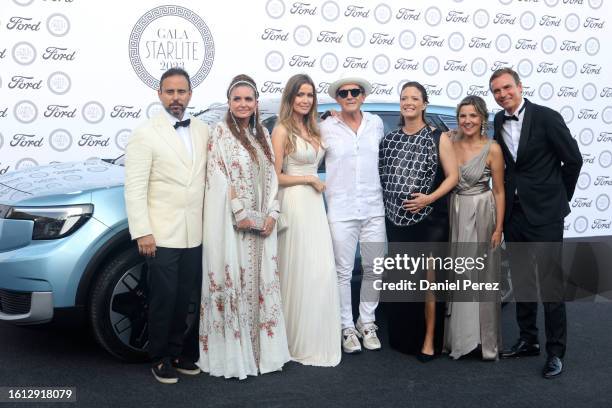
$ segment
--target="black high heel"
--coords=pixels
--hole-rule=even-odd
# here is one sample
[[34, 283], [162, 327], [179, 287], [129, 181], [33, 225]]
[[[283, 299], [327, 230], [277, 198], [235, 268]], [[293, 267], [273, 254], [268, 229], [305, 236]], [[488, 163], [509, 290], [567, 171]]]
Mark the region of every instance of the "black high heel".
[[431, 355], [423, 353], [424, 352], [420, 351], [416, 354], [416, 358], [422, 363], [426, 363], [431, 361], [435, 359], [436, 357], [435, 353]]

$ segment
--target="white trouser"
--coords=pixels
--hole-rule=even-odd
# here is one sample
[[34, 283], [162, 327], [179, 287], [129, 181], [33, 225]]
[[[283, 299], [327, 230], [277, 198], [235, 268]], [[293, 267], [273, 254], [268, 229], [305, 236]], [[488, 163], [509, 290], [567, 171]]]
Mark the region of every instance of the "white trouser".
[[375, 321], [375, 310], [378, 304], [379, 292], [374, 289], [373, 284], [377, 276], [373, 272], [373, 258], [384, 256], [386, 236], [384, 215], [361, 220], [338, 221], [329, 223], [332, 239], [339, 287], [342, 329], [355, 327], [352, 314], [351, 293], [351, 278], [354, 267], [356, 250], [359, 241], [362, 266], [362, 280], [360, 294], [359, 316], [362, 323], [370, 323]]

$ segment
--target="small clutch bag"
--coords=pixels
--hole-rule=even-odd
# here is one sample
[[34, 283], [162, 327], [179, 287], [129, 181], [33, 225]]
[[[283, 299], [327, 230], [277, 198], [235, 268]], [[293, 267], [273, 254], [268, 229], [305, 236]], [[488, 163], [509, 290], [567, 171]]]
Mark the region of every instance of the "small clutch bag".
[[[256, 232], [260, 232], [264, 230], [264, 226], [266, 217], [265, 214], [256, 211], [248, 210], [242, 210], [245, 211], [246, 217], [243, 218], [251, 221], [252, 225], [249, 231]], [[234, 228], [237, 229], [236, 223], [234, 220]]]
[[254, 212], [248, 211], [247, 215], [247, 219], [251, 220], [252, 221], [252, 225], [251, 230], [256, 231], [263, 231], [266, 217], [265, 214], [258, 212], [252, 211]]

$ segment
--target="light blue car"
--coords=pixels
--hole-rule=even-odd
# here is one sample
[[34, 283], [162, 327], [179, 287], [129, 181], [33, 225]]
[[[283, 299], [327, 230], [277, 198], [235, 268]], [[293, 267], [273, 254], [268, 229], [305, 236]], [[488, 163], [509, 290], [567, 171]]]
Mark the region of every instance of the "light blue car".
[[129, 360], [145, 357], [142, 350], [146, 343], [146, 291], [140, 278], [143, 263], [129, 237], [123, 194], [124, 173], [121, 160], [114, 162], [93, 159], [84, 162], [55, 164], [30, 168], [6, 174], [0, 178], [0, 319], [17, 324], [39, 324], [57, 320], [88, 321], [97, 340], [114, 355]]
[[[56, 320], [86, 323], [91, 329], [97, 341], [114, 356], [128, 361], [138, 361], [146, 358], [147, 332], [147, 299], [146, 266], [129, 235], [123, 192], [123, 157], [113, 160], [92, 159], [84, 162], [62, 163], [33, 167], [0, 176], [0, 320], [22, 325], [41, 324]], [[386, 132], [398, 126], [399, 104], [376, 103], [363, 105], [364, 109], [380, 115], [385, 125]], [[427, 116], [432, 125], [444, 130], [455, 127], [454, 108], [429, 106]], [[208, 117], [217, 119], [226, 108], [219, 104], [213, 113], [207, 112]], [[277, 117], [269, 114], [263, 123], [271, 129]], [[193, 299], [191, 319], [195, 317], [200, 299]], [[320, 112], [339, 106], [332, 104], [320, 104]]]

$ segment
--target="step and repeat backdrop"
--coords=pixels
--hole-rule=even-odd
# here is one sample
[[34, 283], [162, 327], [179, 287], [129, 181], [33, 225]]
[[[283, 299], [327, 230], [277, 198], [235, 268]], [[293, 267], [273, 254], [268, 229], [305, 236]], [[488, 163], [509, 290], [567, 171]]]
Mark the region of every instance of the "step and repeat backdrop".
[[491, 111], [498, 109], [488, 88], [488, 78], [494, 69], [511, 66], [522, 76], [525, 98], [559, 110], [579, 144], [585, 162], [565, 225], [566, 237], [612, 235], [612, 73], [610, 66], [612, 27], [612, 4], [603, 0], [408, 0], [322, 0], [318, 1], [254, 0], [247, 2], [205, 2], [193, 0], [130, 2], [119, 0], [1, 0], [0, 13], [0, 175], [30, 166], [98, 157], [113, 158], [122, 154], [132, 128], [161, 109], [156, 94], [160, 74], [171, 66], [183, 66], [192, 76], [194, 90], [189, 112], [197, 112], [215, 103], [224, 103], [227, 84], [238, 72], [252, 75], [258, 83], [263, 104], [279, 100], [285, 82], [292, 74], [306, 72], [313, 77], [322, 101], [329, 84], [342, 75], [360, 75], [370, 80], [375, 87], [369, 101], [398, 103], [400, 86], [407, 80], [418, 80], [426, 86], [432, 104], [453, 108], [466, 95], [484, 96]]

